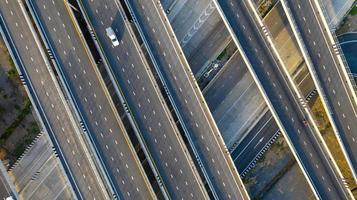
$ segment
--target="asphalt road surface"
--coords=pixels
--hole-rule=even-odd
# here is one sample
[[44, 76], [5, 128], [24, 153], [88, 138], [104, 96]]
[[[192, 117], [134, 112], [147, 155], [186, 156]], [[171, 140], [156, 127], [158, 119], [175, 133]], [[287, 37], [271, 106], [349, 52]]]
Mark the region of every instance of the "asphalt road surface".
[[67, 87], [71, 92], [78, 109], [87, 125], [91, 136], [96, 146], [99, 155], [102, 160], [116, 192], [120, 199], [150, 199], [155, 198], [149, 183], [138, 158], [119, 117], [114, 107], [107, 90], [100, 75], [95, 69], [97, 67], [93, 62], [91, 55], [86, 51], [84, 46], [69, 14], [64, 1], [33, 0], [33, 7], [38, 16], [38, 19], [42, 25], [42, 29], [47, 36], [49, 44], [52, 47], [57, 58], [58, 67], [62, 70], [63, 76], [67, 83]]
[[202, 164], [201, 168], [214, 196], [218, 198], [235, 199], [244, 199], [248, 198], [246, 191], [234, 164], [227, 151], [223, 140], [211, 114], [198, 86], [194, 79], [187, 62], [181, 50], [177, 41], [172, 30], [167, 20], [159, 2], [156, 1], [140, 0], [128, 1], [135, 17], [138, 23], [137, 24], [143, 33], [142, 37], [147, 41], [147, 45], [148, 51], [152, 54], [151, 58], [156, 65], [158, 72], [162, 74], [161, 80], [167, 88], [172, 98], [171, 103], [176, 107], [175, 110], [186, 133], [192, 142], [191, 146], [197, 153]]
[[348, 86], [346, 79], [342, 71], [342, 66], [338, 63], [336, 54], [333, 49], [332, 46], [327, 37], [327, 33], [320, 17], [318, 13], [313, 0], [297, 0], [292, 1], [288, 0], [287, 2], [298, 29], [301, 33], [301, 37], [306, 47], [308, 55], [310, 56], [313, 66], [316, 71], [317, 79], [321, 82], [322, 88], [321, 88], [325, 93], [328, 106], [331, 108], [331, 115], [336, 125], [339, 137], [341, 141], [353, 168], [352, 170], [357, 171], [357, 117], [357, 111], [356, 99], [353, 99], [352, 92]]
[[305, 172], [308, 176], [318, 196], [323, 199], [348, 199], [348, 195], [344, 187], [335, 173], [324, 151], [320, 146], [314, 132], [309, 126], [304, 124], [305, 114], [294, 95], [278, 66], [274, 59], [273, 55], [270, 51], [265, 40], [262, 35], [262, 30], [258, 30], [257, 22], [255, 22], [250, 9], [243, 1], [235, 2], [230, 0], [228, 1], [219, 0], [218, 3], [226, 18], [230, 27], [234, 34], [232, 35], [239, 43], [247, 58], [263, 89], [275, 111], [287, 135], [287, 138], [291, 143], [293, 147], [292, 151], [297, 154], [297, 159], [302, 165]]
[[[74, 181], [78, 187], [78, 191], [83, 199], [104, 199], [109, 197], [103, 185], [102, 179], [98, 179], [98, 173], [93, 165], [93, 162], [86, 151], [88, 151], [80, 137], [80, 133], [79, 129], [73, 120], [73, 116], [69, 111], [65, 101], [63, 95], [55, 82], [56, 81], [50, 74], [48, 68], [50, 68], [48, 60], [41, 54], [40, 49], [37, 45], [34, 38], [17, 1], [4, 0], [0, 2], [0, 11], [6, 23], [9, 33], [13, 40], [13, 44], [19, 54], [17, 55], [23, 69], [28, 75], [27, 85], [32, 84], [33, 91], [37, 96], [36, 100], [41, 106], [39, 109], [45, 116], [50, 127], [49, 134], [53, 134], [52, 139], [55, 137], [62, 152], [65, 160], [68, 166], [64, 165], [65, 169], [67, 166], [73, 176]], [[67, 175], [71, 178], [69, 174]]]
[[[107, 61], [110, 66], [111, 71], [117, 84], [123, 93], [129, 108], [147, 148], [151, 158], [160, 175], [167, 194], [171, 199], [203, 199], [207, 198], [207, 193], [203, 187], [203, 184], [181, 137], [167, 106], [164, 101], [147, 63], [143, 55], [137, 40], [133, 35], [130, 25], [122, 10], [116, 2], [111, 0], [80, 1], [96, 34], [99, 43]], [[119, 46], [114, 47], [105, 32], [106, 27], [112, 27], [115, 32], [117, 37], [120, 42]]]
[[[228, 146], [231, 153], [231, 155], [240, 174], [244, 172], [244, 171], [266, 145], [275, 135], [279, 130], [279, 128], [270, 112], [266, 112], [259, 120], [244, 138], [238, 145]], [[246, 73], [249, 73], [247, 68], [239, 52], [234, 54], [217, 75], [204, 90], [205, 97], [209, 106], [213, 112], [216, 108], [218, 103], [223, 101], [230, 93], [235, 85], [239, 82]], [[301, 89], [302, 93], [307, 98], [315, 88], [307, 68], [304, 66], [300, 66], [304, 68], [300, 70], [295, 79], [296, 82]]]

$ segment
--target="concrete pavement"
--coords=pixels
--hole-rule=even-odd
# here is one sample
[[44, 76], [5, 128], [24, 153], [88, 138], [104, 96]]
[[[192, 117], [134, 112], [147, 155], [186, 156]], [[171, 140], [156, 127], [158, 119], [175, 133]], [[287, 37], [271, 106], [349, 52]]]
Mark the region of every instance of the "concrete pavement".
[[2, 22], [2, 27], [11, 38], [4, 38], [8, 40], [8, 46], [13, 52], [13, 59], [18, 66], [19, 73], [27, 86], [30, 98], [39, 115], [44, 127], [46, 128], [57, 151], [60, 156], [61, 161], [76, 194], [78, 199], [93, 197], [100, 199], [104, 199], [108, 198], [108, 194], [103, 182], [100, 177], [86, 146], [80, 135], [81, 133], [68, 106], [47, 59], [42, 48], [38, 43], [38, 40], [30, 28], [20, 7], [20, 4], [16, 1], [0, 1], [0, 8], [1, 14], [5, 22]]
[[155, 199], [155, 196], [125, 129], [120, 119], [102, 79], [84, 42], [81, 38], [75, 23], [72, 19], [65, 1], [30, 0], [29, 2], [35, 14], [36, 19], [48, 45], [52, 48], [58, 70], [64, 80], [65, 85], [70, 92], [77, 110], [83, 122], [91, 140], [95, 146], [97, 154], [114, 191], [112, 195], [122, 199], [129, 199], [133, 198], [140, 199]]
[[[81, 4], [82, 10], [90, 25], [89, 29], [95, 36], [98, 49], [102, 54], [103, 60], [108, 66], [107, 70], [112, 76], [114, 87], [117, 87], [117, 93], [125, 98], [128, 115], [133, 117], [134, 125], [138, 130], [138, 137], [142, 142], [142, 148], [148, 150], [146, 154], [149, 160], [152, 160], [151, 168], [158, 173], [156, 178], [159, 183], [164, 194], [169, 198], [178, 199], [182, 198], [197, 199], [207, 199], [208, 195], [199, 176], [172, 116], [162, 96], [138, 43], [135, 37], [125, 14], [121, 6], [114, 1], [109, 0], [101, 1], [95, 0], [93, 1], [77, 1]], [[114, 47], [104, 31], [108, 27], [112, 27], [120, 43], [118, 47]]]
[[318, 198], [346, 199], [349, 198], [345, 188], [341, 183], [339, 178], [327, 157], [325, 155], [325, 149], [321, 147], [311, 128], [303, 123], [306, 114], [292, 91], [289, 84], [276, 61], [274, 56], [267, 45], [262, 34], [263, 31], [258, 28], [257, 23], [250, 12], [250, 8], [246, 5], [244, 1], [238, 2], [218, 0], [217, 4], [224, 20], [242, 54], [244, 59], [263, 94], [277, 122], [289, 144], [299, 164], [306, 176], [310, 185]]
[[322, 99], [334, 131], [354, 175], [356, 180], [357, 160], [357, 149], [355, 148], [357, 144], [357, 106], [354, 91], [352, 91], [347, 82], [349, 81], [344, 74], [342, 67], [339, 62], [334, 48], [335, 44], [331, 44], [328, 38], [327, 33], [321, 19], [317, 9], [314, 5], [314, 1], [306, 0], [299, 0], [297, 1], [284, 1], [289, 19], [290, 24], [295, 31], [296, 39], [300, 42], [299, 45], [313, 77], [314, 81], [317, 85], [319, 91], [322, 95]]
[[[241, 199], [245, 199], [249, 198], [247, 193], [231, 158], [213, 118], [205, 102], [202, 94], [195, 80], [173, 31], [167, 19], [160, 3], [155, 1], [136, 1], [125, 1], [131, 11], [142, 38], [162, 83], [167, 89], [167, 93], [197, 159], [200, 164], [200, 167], [215, 198]], [[156, 27], [164, 27], [159, 29]]]

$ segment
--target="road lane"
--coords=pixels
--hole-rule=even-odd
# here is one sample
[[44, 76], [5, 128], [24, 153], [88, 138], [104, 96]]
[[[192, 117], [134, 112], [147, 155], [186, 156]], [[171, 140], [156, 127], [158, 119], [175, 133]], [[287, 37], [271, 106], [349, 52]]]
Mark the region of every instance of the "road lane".
[[[27, 75], [23, 74], [32, 90], [37, 97], [33, 99], [41, 105], [39, 109], [47, 119], [42, 119], [44, 122], [49, 124], [50, 130], [48, 130], [53, 143], [57, 143], [62, 152], [63, 158], [66, 162], [69, 172], [67, 171], [69, 177], [73, 176], [73, 180], [72, 185], [77, 194], [77, 198], [90, 199], [94, 198], [99, 199], [105, 199], [109, 198], [108, 194], [103, 185], [103, 181], [99, 177], [98, 172], [80, 134], [84, 134], [79, 128], [79, 124], [75, 122], [74, 117], [69, 109], [63, 94], [59, 87], [48, 60], [44, 55], [42, 47], [35, 41], [35, 37], [27, 24], [18, 2], [8, 0], [4, 1], [0, 1], [0, 11], [5, 21], [5, 24], [13, 40], [13, 44], [17, 51], [18, 60], [13, 58], [16, 61], [20, 61], [19, 66]], [[19, 72], [20, 76], [23, 73]]]
[[262, 91], [267, 98], [266, 101], [274, 113], [279, 126], [283, 127], [283, 132], [299, 164], [306, 176], [310, 185], [314, 191], [316, 196], [320, 198], [337, 199], [348, 199], [348, 195], [345, 189], [326, 155], [325, 150], [320, 145], [313, 130], [302, 122], [305, 120], [305, 114], [299, 102], [290, 88], [289, 83], [285, 78], [283, 73], [266, 43], [261, 30], [257, 27], [255, 20], [249, 12], [253, 12], [246, 6], [244, 1], [236, 2], [230, 0], [228, 1], [218, 0], [217, 4], [222, 15], [225, 19], [235, 41], [242, 52], [252, 74], [260, 80], [256, 83], [260, 85]]
[[116, 196], [122, 199], [152, 199], [156, 198], [149, 183], [125, 129], [120, 119], [98, 70], [79, 35], [67, 9], [64, 1], [29, 0], [32, 6], [34, 11], [37, 15], [37, 20], [42, 24], [41, 29], [47, 37], [47, 41], [53, 50], [59, 70], [66, 81], [66, 85], [71, 93], [72, 97], [83, 120], [87, 125], [89, 134], [96, 147], [97, 152], [100, 158], [112, 185]]
[[[108, 72], [113, 75], [114, 85], [118, 87], [118, 92], [122, 93], [125, 99], [131, 114], [140, 132], [139, 137], [143, 139], [144, 147], [148, 150], [149, 156], [153, 161], [154, 166], [157, 170], [159, 174], [158, 180], [159, 184], [163, 186], [162, 190], [172, 199], [207, 199], [208, 197], [201, 180], [189, 154], [166, 104], [155, 81], [138, 43], [133, 33], [121, 7], [114, 1], [109, 0], [101, 1], [95, 0], [91, 1], [88, 0], [79, 2], [91, 26], [90, 29], [95, 32], [96, 41], [99, 49], [103, 54], [103, 59], [109, 66]], [[118, 47], [114, 47], [105, 32], [105, 29], [110, 26], [113, 28], [120, 43]]]
[[212, 192], [215, 198], [240, 199], [248, 199], [248, 195], [225, 145], [223, 140], [201, 92], [195, 80], [172, 29], [159, 2], [153, 1], [135, 0], [137, 1], [125, 1], [131, 9], [140, 32], [148, 51], [162, 82], [166, 86], [170, 100], [190, 142], [190, 144], [195, 153], [196, 158], [202, 163], [201, 169]]
[[357, 106], [351, 90], [348, 86], [346, 78], [342, 74], [341, 67], [337, 60], [335, 52], [326, 35], [326, 31], [324, 28], [314, 5], [314, 1], [306, 0], [300, 0], [296, 1], [284, 1], [291, 12], [285, 14], [291, 14], [295, 24], [289, 23], [300, 33], [296, 40], [300, 40], [304, 46], [300, 46], [301, 51], [305, 51], [304, 57], [307, 62], [313, 69], [316, 73], [311, 73], [318, 82], [320, 82], [321, 89], [324, 94], [324, 98], [321, 99], [328, 107], [327, 113], [334, 124], [335, 133], [348, 160], [355, 178], [356, 178], [357, 162], [357, 148], [355, 148], [357, 144]]

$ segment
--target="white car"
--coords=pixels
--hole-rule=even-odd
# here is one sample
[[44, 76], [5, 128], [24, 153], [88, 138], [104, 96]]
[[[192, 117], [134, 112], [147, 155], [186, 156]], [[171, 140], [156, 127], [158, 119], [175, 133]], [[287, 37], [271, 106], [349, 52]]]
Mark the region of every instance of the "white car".
[[107, 28], [106, 29], [106, 33], [107, 35], [110, 39], [113, 45], [114, 46], [118, 46], [119, 44], [119, 42], [115, 34], [114, 30], [110, 27], [109, 27]]

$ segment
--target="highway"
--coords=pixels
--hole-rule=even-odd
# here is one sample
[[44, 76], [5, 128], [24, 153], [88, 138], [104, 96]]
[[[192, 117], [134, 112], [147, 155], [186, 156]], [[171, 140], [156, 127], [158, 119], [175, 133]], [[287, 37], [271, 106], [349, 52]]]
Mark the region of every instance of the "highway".
[[[253, 126], [246, 135], [242, 141], [234, 141], [233, 145], [228, 146], [228, 148], [239, 172], [242, 175], [249, 166], [255, 159], [256, 157], [265, 147], [277, 135], [279, 128], [270, 112], [266, 112], [261, 115], [259, 121], [255, 124], [251, 125]], [[206, 100], [212, 112], [215, 112], [219, 103], [223, 101], [230, 95], [232, 90], [246, 74], [248, 69], [243, 60], [239, 52], [235, 52], [232, 56], [225, 64], [220, 71], [207, 86], [203, 91]], [[298, 66], [302, 68], [294, 78], [297, 84], [301, 89], [302, 93], [306, 98], [309, 103], [315, 102], [310, 100], [316, 93], [315, 87], [309, 73], [308, 69], [304, 66]], [[237, 144], [234, 142], [240, 142]]]
[[155, 199], [156, 197], [153, 191], [124, 127], [116, 110], [102, 78], [98, 71], [92, 57], [88, 51], [69, 12], [68, 8], [64, 1], [30, 0], [29, 5], [33, 12], [39, 28], [44, 36], [44, 40], [46, 41], [53, 52], [58, 70], [64, 80], [64, 84], [70, 92], [76, 107], [92, 141], [96, 148], [96, 152], [98, 155], [111, 184], [114, 193], [112, 198], [129, 199]]
[[[301, 37], [297, 36], [297, 40], [301, 39], [302, 42], [306, 48], [301, 47], [301, 51], [306, 51], [305, 59], [307, 62], [311, 62], [312, 66], [316, 73], [312, 73], [320, 84], [321, 90], [323, 91], [325, 98], [322, 98], [330, 109], [327, 112], [335, 125], [334, 129], [344, 151], [351, 166], [355, 178], [356, 178], [357, 164], [357, 111], [356, 100], [353, 95], [354, 91], [349, 88], [347, 81], [350, 81], [343, 75], [342, 67], [338, 61], [333, 46], [328, 38], [325, 27], [322, 23], [322, 20], [315, 6], [314, 1], [308, 0], [299, 0], [295, 1], [285, 1], [291, 12], [287, 13], [291, 15], [295, 22], [298, 31]], [[291, 28], [295, 28], [293, 24]]]
[[[98, 49], [102, 52], [103, 62], [107, 62], [108, 66], [108, 72], [113, 75], [114, 84], [117, 88], [119, 94], [125, 97], [126, 103], [139, 131], [138, 135], [143, 141], [143, 149], [147, 150], [147, 157], [154, 162], [152, 168], [159, 173], [157, 178], [163, 192], [168, 198], [175, 199], [207, 199], [208, 195], [190, 156], [173, 118], [163, 98], [146, 61], [140, 46], [132, 31], [128, 20], [119, 4], [111, 0], [97, 0], [89, 1], [78, 1], [85, 16], [90, 24], [90, 30], [95, 32]], [[120, 43], [117, 47], [114, 47], [105, 32], [105, 28], [112, 27]]]
[[163, 84], [167, 89], [167, 93], [196, 157], [200, 164], [200, 167], [211, 190], [214, 198], [237, 199], [249, 199], [248, 195], [232, 160], [201, 92], [194, 78], [189, 66], [172, 29], [159, 2], [142, 0], [136, 1], [126, 1], [131, 10], [140, 33], [146, 47]]
[[[14, 184], [10, 178], [8, 172], [3, 163], [0, 163], [0, 198], [6, 200], [6, 198], [11, 197], [15, 198], [13, 199], [18, 199], [19, 197], [19, 195], [16, 189]], [[70, 186], [69, 187], [70, 189]]]
[[32, 100], [33, 105], [38, 111], [40, 119], [44, 124], [47, 131], [60, 157], [63, 166], [78, 199], [108, 199], [109, 196], [101, 178], [100, 178], [97, 170], [80, 134], [84, 134], [79, 129], [79, 124], [75, 122], [74, 117], [69, 109], [63, 94], [60, 89], [54, 74], [41, 46], [38, 45], [38, 38], [33, 34], [17, 1], [4, 0], [0, 2], [0, 11], [5, 22], [2, 21], [1, 27], [9, 37], [4, 39], [8, 40], [9, 44], [8, 48], [13, 51], [13, 59], [20, 69], [19, 74], [23, 77], [28, 88], [29, 95]]
[[245, 1], [236, 2], [220, 0], [216, 2], [218, 10], [219, 10], [249, 69], [256, 81], [266, 99], [266, 101], [272, 112], [291, 149], [317, 198], [324, 199], [348, 199], [349, 195], [337, 174], [336, 174], [332, 165], [326, 155], [325, 149], [321, 147], [318, 140], [315, 135], [316, 134], [309, 124], [304, 124], [305, 117], [306, 113], [302, 110], [302, 107], [299, 102], [295, 97], [293, 92], [290, 88], [289, 84], [275, 59], [262, 34], [262, 30], [257, 25], [257, 23], [251, 13], [250, 7], [245, 5]]

